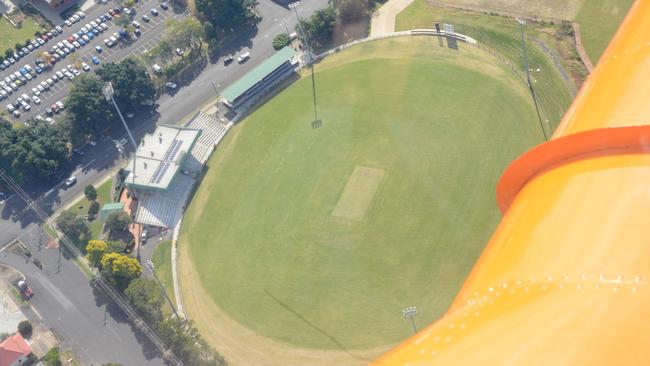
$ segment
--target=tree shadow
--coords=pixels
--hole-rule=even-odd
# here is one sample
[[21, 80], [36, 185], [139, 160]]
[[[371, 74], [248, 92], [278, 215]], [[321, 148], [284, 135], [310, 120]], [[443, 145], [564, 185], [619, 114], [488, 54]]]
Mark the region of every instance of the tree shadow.
[[256, 26], [251, 26], [238, 30], [218, 44], [210, 46], [208, 50], [208, 56], [210, 64], [215, 64], [222, 58], [229, 55], [233, 55], [243, 50], [252, 48], [253, 44], [253, 40], [257, 35], [259, 31], [258, 27]]
[[136, 325], [128, 317], [122, 310], [106, 293], [91, 282], [95, 299], [96, 306], [99, 307], [105, 306], [105, 316], [104, 325], [106, 325], [109, 316], [114, 321], [117, 323], [126, 324], [130, 325], [136, 339], [141, 348], [146, 359], [149, 360], [162, 357], [162, 355], [146, 334]]

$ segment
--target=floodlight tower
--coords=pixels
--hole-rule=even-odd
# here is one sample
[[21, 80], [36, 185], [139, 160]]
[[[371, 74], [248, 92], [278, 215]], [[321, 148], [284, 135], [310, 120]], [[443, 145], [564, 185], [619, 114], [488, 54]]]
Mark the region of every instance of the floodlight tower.
[[111, 101], [117, 111], [121, 121], [129, 137], [134, 149], [133, 162], [133, 180], [135, 184], [135, 172], [136, 166], [135, 162], [137, 149], [137, 144], [118, 106], [114, 99], [114, 90], [110, 81], [102, 88], [103, 94], [107, 101]]
[[411, 306], [406, 308], [402, 310], [402, 316], [406, 319], [410, 319], [414, 333], [417, 333], [417, 329], [414, 320], [414, 318], [417, 314], [417, 309], [415, 306]]
[[524, 30], [525, 20], [521, 18], [516, 18], [516, 19], [520, 26], [522, 45], [523, 52], [524, 58], [524, 65], [528, 84], [532, 97], [538, 118], [544, 137], [545, 141], [549, 140], [548, 139], [547, 133], [543, 123], [533, 85], [531, 81], [529, 65]]
[[295, 14], [300, 35], [307, 49], [308, 58], [307, 61], [310, 67], [312, 83], [313, 100], [314, 116], [314, 120], [311, 125], [315, 127], [320, 125], [320, 120], [318, 119], [317, 108], [317, 102], [315, 82], [314, 67], [314, 62], [313, 55], [309, 40], [302, 26], [298, 12], [297, 8], [300, 4], [300, 1], [292, 3], [288, 7], [293, 9]]

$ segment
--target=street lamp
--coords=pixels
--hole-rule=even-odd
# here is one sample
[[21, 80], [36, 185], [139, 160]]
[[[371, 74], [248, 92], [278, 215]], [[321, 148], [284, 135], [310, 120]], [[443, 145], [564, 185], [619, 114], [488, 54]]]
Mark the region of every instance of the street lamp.
[[516, 18], [516, 19], [520, 26], [522, 45], [523, 52], [524, 56], [524, 65], [526, 73], [527, 81], [532, 97], [538, 118], [545, 140], [546, 142], [548, 139], [547, 134], [543, 124], [536, 96], [533, 85], [531, 81], [529, 64], [526, 45], [525, 38], [524, 30], [525, 20], [520, 18]]
[[410, 319], [414, 333], [417, 333], [417, 329], [414, 320], [414, 318], [417, 314], [417, 308], [414, 306], [410, 307], [408, 307], [402, 310], [402, 316], [406, 319]]

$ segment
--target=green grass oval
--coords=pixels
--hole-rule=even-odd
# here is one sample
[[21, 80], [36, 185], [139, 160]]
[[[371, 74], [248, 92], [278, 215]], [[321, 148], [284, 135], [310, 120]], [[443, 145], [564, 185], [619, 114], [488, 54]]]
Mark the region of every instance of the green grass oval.
[[[360, 349], [401, 341], [410, 334], [410, 325], [401, 318], [402, 307], [418, 306], [417, 324], [424, 326], [440, 316], [450, 304], [500, 218], [495, 202], [494, 187], [501, 172], [516, 156], [542, 139], [525, 86], [475, 48], [452, 50], [440, 47], [435, 39], [416, 38], [377, 41], [344, 51], [317, 66], [318, 105], [323, 125], [312, 129], [311, 80], [306, 76], [283, 91], [232, 130], [209, 162], [209, 169], [188, 210], [182, 228], [181, 245], [189, 245], [189, 252], [208, 296], [235, 319], [262, 335], [298, 346], [329, 349]], [[335, 214], [339, 202], [354, 214]]]

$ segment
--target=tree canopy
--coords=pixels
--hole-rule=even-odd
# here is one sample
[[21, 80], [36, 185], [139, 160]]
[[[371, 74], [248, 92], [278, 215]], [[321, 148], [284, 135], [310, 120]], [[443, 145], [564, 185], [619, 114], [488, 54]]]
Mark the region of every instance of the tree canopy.
[[116, 231], [122, 231], [126, 230], [131, 222], [129, 215], [123, 211], [118, 212], [113, 212], [109, 214], [106, 220], [106, 224], [111, 230]]
[[85, 248], [87, 242], [90, 238], [91, 234], [85, 220], [72, 212], [65, 211], [59, 215], [56, 223], [59, 228], [70, 240], [74, 242], [77, 247], [81, 248]]
[[0, 167], [11, 175], [18, 183], [22, 184], [32, 181], [48, 181], [54, 179], [65, 165], [69, 158], [69, 149], [67, 145], [69, 138], [69, 132], [64, 125], [52, 125], [42, 122], [35, 122], [29, 126], [18, 128], [13, 128], [8, 123], [0, 122]]
[[107, 253], [102, 257], [101, 262], [102, 272], [106, 277], [108, 281], [118, 289], [123, 290], [128, 287], [131, 281], [139, 277], [142, 272], [142, 268], [137, 260], [125, 255], [117, 253]]
[[125, 294], [129, 302], [140, 315], [150, 324], [159, 324], [163, 319], [163, 315], [161, 308], [164, 299], [159, 286], [154, 280], [146, 278], [138, 278], [140, 279], [133, 280], [125, 290]]
[[66, 101], [69, 115], [71, 119], [72, 129], [73, 133], [77, 136], [94, 135], [106, 128], [114, 120], [113, 109], [105, 98], [102, 92], [105, 83], [94, 75], [86, 74], [76, 78]]
[[90, 240], [86, 247], [86, 252], [89, 260], [92, 265], [96, 267], [100, 265], [102, 257], [109, 251], [108, 245], [105, 241], [97, 240]]
[[94, 186], [92, 185], [87, 185], [84, 190], [84, 194], [86, 198], [90, 201], [95, 201], [97, 197], [97, 192]]
[[[337, 21], [335, 9], [331, 6], [327, 7], [328, 8], [318, 10], [307, 20], [301, 20], [300, 23], [305, 34], [301, 35], [307, 38], [306, 40], [311, 47], [320, 47], [326, 44], [330, 39], [333, 33]], [[295, 28], [300, 31], [300, 25]]]
[[347, 21], [359, 19], [367, 15], [368, 13], [368, 0], [330, 0], [338, 15], [342, 20]]
[[[133, 58], [128, 58], [116, 63], [106, 63], [96, 73], [104, 83], [111, 81], [114, 91], [114, 98], [120, 109], [124, 111], [131, 112], [137, 111], [145, 100], [150, 100], [155, 99], [156, 92], [154, 83], [147, 71], [145, 67]], [[103, 98], [103, 94], [99, 95]]]
[[274, 37], [272, 43], [275, 50], [279, 50], [283, 48], [288, 45], [289, 45], [290, 41], [290, 36], [286, 33], [281, 33]]
[[257, 0], [196, 0], [196, 9], [199, 17], [202, 21], [210, 23], [212, 27], [211, 31], [206, 35], [209, 37], [215, 37], [230, 34], [243, 27], [255, 25], [261, 20], [253, 10], [257, 4]]

